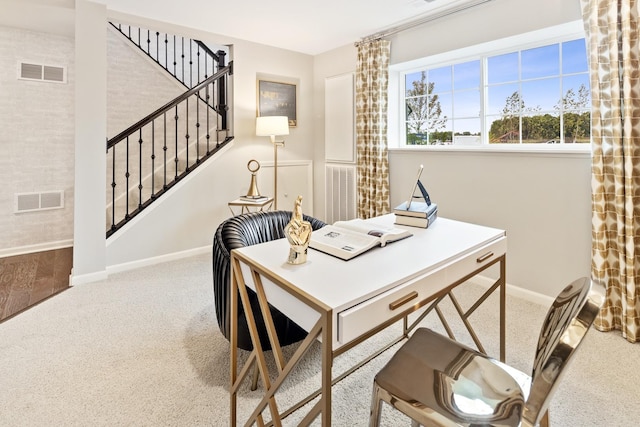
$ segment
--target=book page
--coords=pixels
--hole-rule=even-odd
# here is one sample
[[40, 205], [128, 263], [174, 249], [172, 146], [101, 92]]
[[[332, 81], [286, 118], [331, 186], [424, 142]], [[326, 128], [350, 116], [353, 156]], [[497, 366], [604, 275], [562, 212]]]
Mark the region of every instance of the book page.
[[385, 226], [367, 220], [357, 219], [346, 221], [339, 221], [333, 224], [334, 226], [350, 230], [367, 235], [378, 237], [382, 246], [389, 242], [392, 242], [410, 236], [412, 233], [407, 230]]
[[379, 244], [379, 238], [366, 234], [334, 226], [328, 225], [313, 232], [311, 238], [310, 247], [326, 252], [344, 259], [349, 259]]

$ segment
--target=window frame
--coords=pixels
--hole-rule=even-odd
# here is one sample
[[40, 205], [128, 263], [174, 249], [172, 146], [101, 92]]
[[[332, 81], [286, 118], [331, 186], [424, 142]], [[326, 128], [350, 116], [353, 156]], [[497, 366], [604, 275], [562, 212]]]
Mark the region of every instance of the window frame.
[[389, 149], [456, 151], [483, 151], [573, 153], [591, 151], [591, 143], [535, 144], [487, 144], [488, 133], [485, 110], [480, 117], [481, 124], [482, 144], [470, 146], [458, 145], [407, 145], [404, 113], [405, 89], [405, 79], [407, 75], [425, 70], [454, 65], [475, 60], [481, 60], [481, 104], [486, 96], [486, 58], [569, 41], [586, 37], [582, 20], [568, 23], [516, 35], [450, 51], [438, 53], [406, 62], [391, 65], [389, 76], [389, 114], [388, 133]]

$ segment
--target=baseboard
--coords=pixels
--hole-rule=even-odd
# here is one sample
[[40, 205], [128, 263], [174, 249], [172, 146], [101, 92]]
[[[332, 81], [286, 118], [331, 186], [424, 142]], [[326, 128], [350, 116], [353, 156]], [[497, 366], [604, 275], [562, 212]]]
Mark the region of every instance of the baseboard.
[[108, 277], [107, 271], [105, 270], [97, 272], [79, 275], [74, 275], [72, 270], [69, 281], [70, 286], [75, 286], [106, 280]]
[[80, 275], [73, 275], [73, 269], [70, 278], [70, 285], [73, 286], [91, 283], [108, 279], [109, 275], [132, 270], [175, 260], [206, 253], [211, 252], [211, 245], [201, 247], [145, 259], [109, 266], [103, 271]]
[[107, 266], [106, 271], [108, 275], [121, 272], [132, 270], [139, 268], [176, 260], [188, 257], [211, 252], [211, 245], [201, 247], [187, 250], [144, 259], [124, 263], [110, 266]]
[[73, 246], [73, 240], [71, 239], [58, 241], [49, 242], [12, 248], [0, 249], [0, 257], [6, 257], [51, 250], [66, 248]]
[[[542, 294], [507, 283], [506, 291], [509, 295], [544, 306], [549, 306], [554, 302], [554, 298], [550, 296]], [[469, 280], [469, 281], [487, 289], [489, 288], [495, 283], [495, 279], [480, 275], [478, 275]]]

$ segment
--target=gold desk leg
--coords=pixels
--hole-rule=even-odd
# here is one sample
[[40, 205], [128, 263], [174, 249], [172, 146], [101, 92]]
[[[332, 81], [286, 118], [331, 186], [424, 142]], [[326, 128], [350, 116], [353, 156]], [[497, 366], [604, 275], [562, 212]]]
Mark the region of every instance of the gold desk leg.
[[[318, 337], [322, 336], [322, 394], [319, 400], [304, 418], [299, 425], [308, 426], [322, 413], [322, 426], [331, 426], [331, 404], [332, 362], [333, 358], [331, 334], [332, 328], [332, 312], [328, 307], [312, 306], [321, 316], [289, 360], [285, 362], [270, 313], [260, 274], [251, 266], [251, 274], [262, 313], [273, 349], [278, 372], [277, 378], [271, 382], [265, 357], [259, 338], [254, 316], [251, 308], [246, 284], [238, 260], [232, 256], [233, 285], [231, 298], [232, 304], [232, 334], [231, 341], [233, 345], [231, 365], [231, 413], [230, 422], [232, 426], [237, 426], [237, 392], [244, 378], [248, 376], [249, 370], [246, 365], [238, 376], [237, 369], [237, 321], [238, 293], [245, 312], [254, 350], [246, 363], [255, 363], [260, 373], [265, 390], [265, 394], [244, 425], [248, 426], [255, 425], [282, 426], [282, 416], [287, 416], [292, 412], [291, 408], [281, 413], [276, 405], [275, 394], [288, 376], [302, 358], [315, 343]], [[265, 424], [262, 415], [268, 405], [271, 415], [271, 421]]]
[[[271, 386], [265, 355], [260, 340], [246, 285], [244, 281], [240, 266], [237, 260], [234, 259], [232, 264], [234, 276], [239, 284], [238, 289], [249, 329], [253, 347], [256, 355], [256, 363], [261, 375], [262, 381], [266, 389], [269, 390]], [[272, 417], [276, 426], [280, 425], [279, 411], [275, 399], [272, 394], [267, 401]], [[245, 425], [250, 425], [256, 422], [260, 425], [263, 425], [262, 412], [265, 408], [264, 406], [255, 411]]]
[[500, 262], [500, 279], [499, 277], [500, 285], [500, 361], [504, 363], [506, 362], [506, 290], [506, 254], [501, 257]]
[[465, 312], [464, 312], [451, 291], [448, 295], [475, 343], [479, 351], [486, 354], [484, 349], [469, 320], [469, 317], [498, 287], [500, 296], [499, 308], [500, 312], [499, 328], [500, 346], [499, 352], [500, 361], [505, 362], [506, 354], [506, 344], [505, 340], [506, 334], [506, 255], [502, 255], [497, 261], [500, 267], [500, 276], [492, 286]]
[[332, 322], [331, 313], [325, 313], [322, 316], [327, 329], [323, 335], [322, 346], [322, 394], [320, 399], [323, 403], [322, 412], [322, 426], [327, 427], [331, 425], [332, 414], [331, 409], [332, 365], [333, 360], [331, 332], [332, 330]]
[[[448, 291], [430, 303], [426, 310], [415, 319], [411, 325], [407, 327], [405, 321], [405, 334], [412, 330], [434, 309], [438, 316], [448, 335], [452, 339], [456, 339], [444, 315], [437, 305], [446, 297], [450, 299], [459, 316], [479, 351], [486, 354], [486, 352], [469, 319], [475, 310], [485, 302], [487, 298], [500, 288], [500, 323], [499, 327], [500, 347], [499, 351], [500, 355], [500, 361], [505, 362], [506, 346], [506, 255], [503, 255], [491, 263], [454, 283]], [[500, 265], [500, 276], [489, 289], [484, 292], [471, 307], [470, 306], [465, 312], [453, 293], [453, 290], [458, 286], [487, 268], [497, 263]]]

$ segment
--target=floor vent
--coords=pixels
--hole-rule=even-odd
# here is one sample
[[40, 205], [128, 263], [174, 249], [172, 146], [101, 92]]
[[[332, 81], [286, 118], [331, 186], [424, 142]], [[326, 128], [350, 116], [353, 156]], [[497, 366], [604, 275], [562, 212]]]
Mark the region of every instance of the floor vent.
[[25, 63], [23, 62], [19, 64], [19, 78], [26, 80], [33, 80], [51, 82], [62, 83], [66, 83], [66, 71], [65, 67], [53, 66], [39, 64]]
[[19, 213], [28, 212], [64, 208], [64, 191], [48, 191], [50, 192], [30, 193], [25, 193], [15, 194], [15, 208], [14, 212]]

